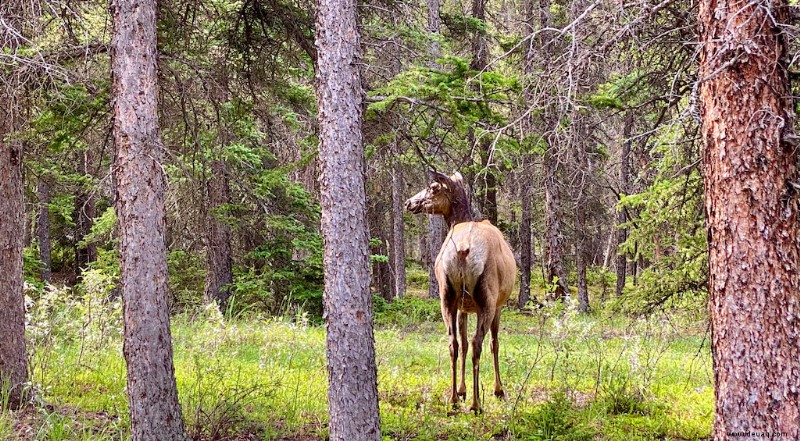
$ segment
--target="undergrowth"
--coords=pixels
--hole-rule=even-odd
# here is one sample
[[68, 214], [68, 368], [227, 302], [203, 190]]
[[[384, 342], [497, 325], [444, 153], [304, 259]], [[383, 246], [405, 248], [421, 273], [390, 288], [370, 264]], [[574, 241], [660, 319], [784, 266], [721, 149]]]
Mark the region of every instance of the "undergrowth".
[[[713, 394], [710, 359], [704, 322], [688, 315], [658, 313], [646, 318], [634, 318], [598, 311], [583, 316], [568, 305], [553, 305], [525, 314], [506, 309], [502, 316], [500, 362], [507, 398], [502, 402], [491, 396], [492, 372], [490, 352], [485, 349], [481, 367], [481, 389], [484, 393], [484, 413], [476, 416], [468, 412], [468, 403], [459, 403], [455, 413], [445, 401], [449, 380], [449, 356], [438, 301], [411, 296], [391, 303], [376, 300], [376, 345], [383, 437], [387, 440], [597, 440], [704, 439], [710, 434], [713, 411]], [[226, 318], [213, 306], [174, 317], [172, 326], [177, 383], [187, 430], [196, 440], [327, 438], [325, 344], [324, 328], [300, 314], [283, 319], [255, 315]], [[129, 439], [119, 301], [104, 296], [106, 279], [90, 279], [83, 290], [29, 291], [29, 330], [32, 354], [33, 405], [21, 411], [0, 410], [0, 439], [67, 440]]]

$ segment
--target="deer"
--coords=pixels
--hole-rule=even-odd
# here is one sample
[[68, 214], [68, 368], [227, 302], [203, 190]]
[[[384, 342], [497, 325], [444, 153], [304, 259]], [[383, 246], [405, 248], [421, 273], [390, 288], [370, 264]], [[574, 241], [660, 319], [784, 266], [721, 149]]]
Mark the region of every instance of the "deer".
[[[415, 214], [443, 215], [448, 227], [448, 232], [436, 259], [434, 268], [440, 300], [442, 317], [448, 334], [451, 366], [451, 384], [449, 401], [456, 410], [460, 399], [466, 400], [465, 367], [468, 348], [467, 341], [467, 314], [477, 314], [476, 330], [471, 342], [472, 356], [473, 394], [470, 410], [476, 414], [481, 412], [479, 389], [480, 361], [484, 338], [490, 331], [494, 373], [494, 395], [503, 400], [505, 395], [499, 372], [499, 342], [498, 338], [501, 310], [509, 298], [516, 279], [516, 262], [511, 249], [500, 230], [487, 220], [474, 221], [462, 175], [456, 171], [451, 176], [432, 170], [432, 181], [428, 187], [404, 202], [406, 210]], [[461, 358], [460, 371], [460, 384], [456, 387], [459, 350]]]

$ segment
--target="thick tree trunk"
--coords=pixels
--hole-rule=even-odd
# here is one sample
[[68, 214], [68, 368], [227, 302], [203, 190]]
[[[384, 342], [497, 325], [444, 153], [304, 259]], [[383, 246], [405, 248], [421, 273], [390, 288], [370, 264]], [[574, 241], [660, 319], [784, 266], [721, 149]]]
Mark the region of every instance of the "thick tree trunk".
[[[623, 292], [626, 280], [627, 266], [627, 256], [623, 249], [622, 245], [627, 239], [627, 228], [621, 226], [627, 222], [626, 213], [624, 209], [618, 207], [617, 214], [617, 247], [616, 270], [616, 297], [620, 297]], [[633, 112], [629, 110], [626, 114], [623, 130], [623, 140], [621, 148], [619, 182], [619, 192], [626, 195], [629, 190], [629, 172], [630, 150], [631, 143], [630, 138], [633, 125]]]
[[4, 91], [0, 90], [0, 388], [4, 397], [7, 391], [10, 406], [16, 409], [23, 401], [23, 386], [27, 378], [27, 363], [24, 318], [23, 271], [23, 246], [24, 210], [22, 161], [23, 151], [21, 142], [9, 138], [14, 126], [17, 101]]
[[372, 316], [372, 302], [369, 287], [369, 251], [366, 215], [365, 169], [362, 132], [362, 91], [360, 70], [360, 42], [357, 15], [357, 2], [353, 0], [317, 0], [315, 44], [318, 52], [317, 81], [317, 96], [320, 136], [322, 230], [324, 243], [324, 299], [327, 333], [329, 428], [330, 439], [334, 441], [381, 440]]
[[211, 176], [208, 182], [208, 188], [209, 208], [207, 230], [207, 273], [205, 287], [205, 297], [208, 301], [215, 300], [222, 310], [226, 308], [229, 296], [228, 285], [232, 283], [232, 263], [231, 234], [229, 225], [219, 219], [220, 214], [216, 212], [226, 204], [230, 203], [230, 194], [228, 173], [226, 163], [222, 158], [211, 161]]
[[157, 101], [156, 0], [112, 0], [110, 5], [113, 25], [112, 48], [114, 141], [116, 150], [114, 170], [117, 194], [116, 209], [119, 220], [120, 250], [120, 286], [123, 299], [124, 339], [124, 354], [126, 362], [132, 439], [138, 441], [158, 441], [185, 440], [181, 411], [178, 400], [174, 371], [169, 319], [166, 249], [165, 242], [165, 179], [161, 164], [164, 153], [158, 128]]
[[527, 155], [523, 157], [522, 172], [520, 178], [520, 185], [521, 215], [519, 230], [520, 275], [520, 288], [518, 300], [518, 307], [521, 309], [525, 307], [531, 299], [530, 296], [530, 290], [532, 259], [531, 232], [531, 184], [529, 172], [529, 159]]
[[51, 283], [51, 246], [49, 220], [50, 186], [44, 177], [40, 177], [37, 186], [37, 192], [39, 208], [37, 216], [37, 225], [36, 229], [39, 248], [39, 259], [42, 265], [40, 272], [42, 280], [47, 283]]
[[401, 298], [405, 295], [406, 287], [405, 246], [403, 211], [404, 197], [403, 192], [404, 186], [403, 182], [402, 167], [399, 161], [394, 161], [392, 168], [392, 236], [390, 253], [391, 255], [393, 283], [393, 292], [395, 298]]
[[[10, 135], [17, 129], [19, 107], [20, 103], [16, 95], [20, 89], [13, 76], [7, 82], [0, 84], [0, 389], [9, 389], [0, 392], [8, 401], [8, 405], [14, 409], [24, 403], [23, 386], [27, 379], [27, 363], [24, 316], [23, 272], [24, 204], [23, 181], [23, 145], [17, 140], [11, 139]], [[18, 15], [16, 9], [19, 5], [5, 1], [0, 3], [0, 16], [4, 17], [6, 26], [19, 29], [14, 19]], [[14, 55], [20, 43], [8, 33], [6, 38], [0, 40], [0, 49]]]
[[700, 59], [702, 134], [705, 144], [703, 158], [710, 269], [709, 289], [715, 393], [714, 440], [734, 440], [734, 433], [758, 432], [793, 440], [800, 439], [800, 358], [797, 353], [800, 334], [800, 288], [798, 236], [797, 161], [795, 122], [787, 71], [787, 45], [782, 24], [788, 22], [786, 1], [710, 1], [700, 2], [699, 17], [703, 46]]

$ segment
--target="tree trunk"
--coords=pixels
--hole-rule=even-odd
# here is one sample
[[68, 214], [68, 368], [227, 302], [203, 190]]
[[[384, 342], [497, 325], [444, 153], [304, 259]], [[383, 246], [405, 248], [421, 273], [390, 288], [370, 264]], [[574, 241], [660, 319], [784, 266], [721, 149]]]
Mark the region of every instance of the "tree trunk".
[[545, 152], [543, 161], [545, 180], [545, 223], [547, 247], [547, 283], [551, 292], [551, 300], [560, 299], [569, 293], [563, 262], [563, 251], [560, 238], [561, 234], [560, 209], [561, 204], [557, 178], [557, 172], [558, 162], [556, 148], [549, 144]]
[[699, 17], [703, 46], [700, 58], [702, 133], [705, 145], [703, 159], [710, 270], [709, 289], [715, 393], [714, 440], [719, 441], [734, 439], [731, 433], [756, 432], [780, 434], [782, 439], [800, 439], [800, 358], [797, 353], [800, 330], [800, 289], [798, 233], [797, 152], [792, 94], [788, 87], [786, 32], [781, 25], [787, 22], [787, 4], [783, 1], [716, 1], [700, 2]]
[[[17, 95], [20, 89], [13, 76], [9, 81], [0, 85], [0, 390], [0, 394], [6, 397], [11, 408], [16, 408], [25, 401], [23, 386], [27, 379], [27, 363], [24, 316], [23, 272], [24, 204], [23, 181], [23, 148], [20, 141], [12, 139], [10, 135], [16, 130], [19, 116], [15, 112], [21, 107]], [[15, 21], [17, 5], [5, 1], [0, 4], [0, 15], [6, 20], [5, 25], [15, 29], [19, 29]], [[15, 54], [20, 42], [15, 38], [8, 38], [0, 48], [10, 54]]]
[[[428, 14], [427, 29], [429, 33], [434, 34], [436, 38], [440, 32], [440, 0], [427, 0], [427, 10]], [[437, 68], [439, 67], [436, 61], [440, 55], [440, 50], [438, 40], [437, 42], [434, 38], [431, 43], [430, 52], [431, 61], [430, 63], [432, 67]]]
[[589, 312], [589, 305], [586, 260], [587, 256], [586, 249], [586, 222], [585, 201], [583, 195], [583, 191], [580, 191], [576, 205], [576, 215], [575, 224], [577, 238], [576, 247], [576, 259], [578, 310], [581, 312]]
[[18, 103], [9, 92], [0, 90], [0, 390], [2, 394], [8, 393], [9, 406], [16, 408], [24, 401], [23, 386], [27, 379], [27, 363], [24, 318], [23, 271], [23, 241], [24, 215], [23, 177], [22, 166], [23, 148], [19, 141], [10, 139], [9, 135], [14, 131], [16, 115], [13, 114]]
[[428, 245], [429, 267], [429, 281], [428, 298], [439, 298], [438, 283], [435, 274], [435, 262], [440, 250], [446, 236], [446, 225], [443, 217], [436, 215], [427, 215], [429, 236], [427, 243]]
[[[446, 235], [446, 227], [444, 219], [441, 216], [427, 215], [428, 235], [426, 252], [428, 260], [429, 275], [428, 298], [438, 298], [439, 295], [434, 265], [442, 244]], [[441, 0], [427, 0], [428, 11], [428, 32], [434, 35], [435, 39], [439, 37], [441, 21], [440, 16], [440, 12]], [[436, 61], [440, 56], [440, 48], [438, 42], [434, 39], [431, 43], [430, 51], [431, 63], [431, 68], [441, 68]]]
[[525, 154], [522, 161], [522, 172], [520, 178], [520, 183], [521, 217], [519, 229], [520, 276], [520, 289], [518, 301], [518, 307], [521, 309], [525, 307], [530, 300], [530, 290], [532, 259], [531, 232], [531, 185], [528, 167], [529, 165], [529, 158]]
[[327, 337], [329, 432], [331, 441], [381, 440], [372, 316], [372, 303], [369, 287], [369, 251], [366, 215], [365, 168], [362, 133], [363, 101], [360, 70], [360, 43], [357, 15], [357, 2], [350, 0], [318, 0], [317, 5], [315, 42], [318, 53], [316, 84], [319, 122], [321, 175], [320, 182], [324, 249], [323, 262], [325, 280], [324, 297]]
[[230, 203], [230, 194], [228, 173], [226, 164], [223, 159], [216, 159], [211, 162], [211, 175], [208, 186], [209, 209], [207, 231], [207, 273], [205, 287], [205, 298], [209, 301], [214, 300], [223, 311], [227, 308], [229, 296], [228, 285], [232, 284], [232, 263], [231, 234], [229, 225], [219, 219], [220, 214], [216, 212], [226, 204]]
[[404, 204], [402, 167], [399, 161], [394, 161], [392, 168], [392, 233], [391, 250], [390, 250], [393, 273], [393, 292], [395, 298], [401, 298], [405, 295], [406, 288], [405, 245], [403, 213], [404, 209], [403, 204]]
[[169, 319], [166, 248], [165, 243], [165, 178], [161, 163], [164, 153], [158, 127], [157, 94], [156, 0], [112, 0], [110, 5], [112, 18], [113, 126], [115, 149], [116, 210], [119, 221], [120, 249], [120, 286], [123, 299], [124, 341], [124, 354], [127, 366], [128, 392], [132, 439], [138, 441], [155, 441], [186, 440], [175, 381]]
[[[376, 280], [375, 286], [378, 290], [380, 295], [388, 302], [393, 301], [393, 280], [391, 276], [390, 266], [388, 262], [373, 262], [374, 273]], [[374, 252], [379, 255], [387, 256], [389, 252], [386, 245], [388, 240], [382, 226], [378, 236], [379, 243]]]
[[39, 207], [37, 218], [37, 234], [39, 249], [39, 257], [42, 266], [40, 272], [42, 281], [49, 283], [51, 282], [51, 246], [49, 220], [50, 186], [43, 176], [38, 179], [37, 192]]
[[[627, 266], [627, 256], [623, 249], [622, 245], [627, 239], [627, 228], [621, 226], [627, 222], [626, 211], [620, 207], [617, 211], [617, 247], [616, 270], [616, 297], [620, 297], [623, 292], [626, 280]], [[633, 113], [630, 109], [626, 113], [623, 131], [623, 140], [621, 148], [619, 184], [619, 192], [622, 194], [627, 194], [629, 186], [629, 172], [630, 150], [631, 143], [630, 139], [633, 123]]]
[[[497, 178], [493, 169], [492, 158], [492, 146], [491, 139], [486, 136], [476, 140], [472, 130], [470, 136], [473, 143], [478, 143], [480, 159], [484, 174], [482, 178], [478, 177], [478, 193], [482, 212], [493, 225], [497, 225], [498, 218], [497, 205]], [[470, 69], [480, 72], [487, 70], [489, 49], [486, 36], [481, 30], [476, 30], [472, 43], [472, 60], [470, 64]], [[487, 0], [472, 0], [472, 18], [486, 22], [486, 8]]]

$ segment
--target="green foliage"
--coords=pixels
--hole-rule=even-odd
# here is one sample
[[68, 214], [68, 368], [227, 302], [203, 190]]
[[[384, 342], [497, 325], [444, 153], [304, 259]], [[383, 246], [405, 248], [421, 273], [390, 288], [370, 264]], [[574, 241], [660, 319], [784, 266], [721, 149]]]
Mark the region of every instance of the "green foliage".
[[196, 311], [200, 309], [204, 301], [203, 297], [206, 273], [205, 259], [200, 255], [181, 250], [169, 251], [167, 260], [168, 266], [170, 294], [172, 299], [171, 306], [171, 311]]
[[442, 22], [451, 33], [456, 36], [464, 36], [465, 34], [486, 33], [487, 27], [485, 21], [466, 15], [456, 14], [440, 13], [440, 15]]
[[648, 87], [648, 84], [643, 72], [636, 70], [625, 75], [613, 75], [607, 82], [600, 84], [595, 92], [585, 98], [587, 104], [597, 109], [612, 109], [623, 110], [628, 107], [634, 106], [647, 96], [645, 93]]
[[664, 306], [678, 306], [701, 311], [705, 309], [701, 305], [705, 302], [708, 271], [703, 201], [703, 183], [697, 161], [690, 168], [681, 165], [691, 161], [699, 155], [695, 145], [679, 148], [677, 142], [683, 135], [680, 130], [674, 129], [661, 135], [651, 154], [657, 159], [651, 163], [651, 172], [654, 176], [652, 185], [637, 194], [623, 196], [620, 205], [638, 213], [638, 217], [627, 224], [630, 230], [623, 249], [636, 259], [642, 257], [652, 263], [640, 277], [638, 289], [628, 291], [628, 298], [625, 302], [625, 309], [632, 311], [648, 311]]
[[[509, 74], [492, 71], [477, 72], [469, 69], [469, 60], [447, 54], [437, 61], [442, 64], [442, 69], [416, 67], [403, 71], [385, 85], [370, 92], [370, 97], [381, 97], [379, 101], [372, 102], [367, 109], [366, 119], [379, 119], [386, 112], [399, 106], [403, 112], [411, 112], [412, 108], [425, 109], [415, 121], [414, 126], [405, 128], [412, 138], [426, 138], [434, 136], [444, 140], [455, 150], [470, 151], [471, 145], [466, 145], [469, 137], [479, 138], [483, 137], [495, 141], [496, 134], [487, 130], [507, 123], [509, 107], [521, 89], [518, 78]], [[520, 151], [519, 142], [502, 132], [495, 144], [495, 153], [499, 162], [505, 161], [504, 153]], [[448, 125], [436, 124], [443, 112], [446, 116]], [[427, 160], [434, 163], [437, 158], [431, 157]], [[462, 172], [472, 171], [467, 166]]]

